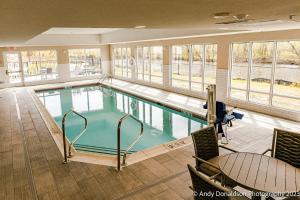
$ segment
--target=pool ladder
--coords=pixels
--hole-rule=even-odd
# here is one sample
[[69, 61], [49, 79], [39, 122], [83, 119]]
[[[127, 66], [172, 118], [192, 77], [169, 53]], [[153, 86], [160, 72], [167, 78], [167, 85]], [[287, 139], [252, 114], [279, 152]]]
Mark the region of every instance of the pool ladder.
[[106, 74], [105, 73], [102, 77], [101, 76], [97, 82], [98, 85], [102, 84], [100, 85], [102, 85], [106, 78], [107, 79], [111, 79], [112, 80], [110, 76]]
[[105, 80], [106, 79], [110, 80], [109, 79], [112, 81], [112, 78], [111, 77], [107, 75], [103, 75], [97, 82], [97, 84], [99, 87], [99, 88], [103, 94], [108, 95], [106, 96], [111, 96], [114, 94], [112, 92], [108, 93], [104, 90], [103, 89], [102, 84], [103, 86], [103, 83]]
[[[71, 153], [71, 149], [73, 146], [78, 140], [86, 131], [87, 127], [87, 118], [77, 112], [72, 109], [71, 110], [65, 113], [62, 120], [62, 124], [63, 138], [63, 142], [64, 158], [63, 162], [65, 165], [68, 161], [68, 158], [72, 156]], [[67, 153], [66, 139], [67, 141], [66, 135], [65, 124], [67, 117], [72, 113], [73, 113], [85, 120], [83, 121], [85, 122], [84, 127], [76, 137], [71, 141]]]
[[122, 166], [125, 166], [126, 164], [126, 157], [128, 153], [136, 143], [140, 140], [142, 136], [144, 131], [144, 127], [142, 122], [138, 119], [132, 115], [130, 114], [126, 114], [120, 119], [118, 123], [117, 134], [117, 171], [120, 171], [121, 169], [121, 126], [123, 121], [129, 117], [133, 119], [139, 123], [140, 123], [141, 127], [140, 133], [138, 136], [128, 148], [127, 148], [123, 154]]

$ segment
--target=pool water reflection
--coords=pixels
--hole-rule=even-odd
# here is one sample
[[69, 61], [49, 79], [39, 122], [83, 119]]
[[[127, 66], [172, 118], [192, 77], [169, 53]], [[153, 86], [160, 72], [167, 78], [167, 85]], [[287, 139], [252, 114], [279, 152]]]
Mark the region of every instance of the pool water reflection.
[[[111, 154], [115, 154], [117, 135], [117, 126], [119, 119], [127, 113], [129, 113], [143, 122], [144, 126], [144, 134], [140, 141], [133, 147], [132, 152], [143, 150], [152, 147], [189, 136], [193, 132], [206, 126], [206, 122], [197, 118], [195, 118], [185, 113], [178, 112], [174, 110], [146, 101], [134, 96], [114, 90], [106, 88], [101, 89], [97, 86], [88, 86], [90, 87], [71, 88], [36, 92], [40, 99], [56, 122], [61, 128], [62, 115], [72, 109], [84, 115], [88, 120], [88, 127], [86, 132], [77, 142], [75, 146], [77, 150]], [[123, 122], [121, 129], [121, 148], [126, 149], [132, 143], [139, 133], [140, 125], [132, 119], [129, 118]], [[81, 129], [83, 125], [82, 119], [74, 115], [70, 115], [67, 121], [66, 126], [67, 137], [71, 140], [76, 136]]]

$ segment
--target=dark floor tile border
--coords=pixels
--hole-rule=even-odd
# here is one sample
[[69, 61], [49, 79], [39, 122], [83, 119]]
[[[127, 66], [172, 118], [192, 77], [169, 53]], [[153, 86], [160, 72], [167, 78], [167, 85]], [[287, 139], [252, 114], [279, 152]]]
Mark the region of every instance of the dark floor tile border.
[[16, 106], [17, 117], [20, 128], [20, 131], [22, 135], [23, 145], [25, 157], [25, 162], [27, 174], [29, 182], [29, 186], [31, 191], [32, 198], [35, 200], [37, 200], [38, 199], [37, 190], [36, 190], [33, 178], [32, 170], [30, 160], [28, 151], [27, 146], [26, 138], [25, 137], [24, 128], [21, 120], [20, 108], [18, 102], [17, 95], [14, 91], [13, 94], [13, 95]]

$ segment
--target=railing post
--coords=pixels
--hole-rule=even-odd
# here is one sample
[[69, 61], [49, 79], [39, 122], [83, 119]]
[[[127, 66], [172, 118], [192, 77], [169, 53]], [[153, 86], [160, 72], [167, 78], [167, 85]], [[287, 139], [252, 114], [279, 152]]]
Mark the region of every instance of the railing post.
[[[64, 159], [63, 162], [65, 165], [68, 161], [68, 157], [71, 157], [71, 149], [73, 145], [82, 135], [86, 130], [87, 126], [87, 118], [73, 110], [70, 110], [70, 111], [64, 114], [62, 121], [63, 140]], [[67, 116], [72, 112], [85, 120], [85, 124], [84, 128], [78, 136], [70, 143], [68, 153], [67, 151], [66, 140], [66, 136], [65, 123]], [[69, 156], [68, 154], [69, 152]]]
[[124, 119], [128, 118], [126, 117], [131, 117], [135, 120], [141, 124], [141, 131], [138, 138], [127, 148], [123, 154], [123, 162], [122, 164], [124, 165], [126, 164], [125, 159], [126, 161], [126, 156], [128, 152], [136, 143], [141, 137], [143, 134], [144, 126], [143, 128], [143, 123], [141, 121], [129, 114], [126, 114], [120, 119], [118, 123], [117, 134], [117, 171], [119, 171], [121, 170], [121, 125]]
[[65, 125], [65, 116], [68, 114], [66, 113], [63, 118], [62, 123], [63, 138], [63, 143], [64, 157], [63, 164], [67, 164], [68, 160], [67, 157], [67, 153], [66, 140]]
[[209, 126], [213, 126], [215, 122], [216, 118], [216, 85], [208, 85], [207, 90], [207, 111], [208, 109], [207, 116], [207, 121]]
[[120, 142], [121, 138], [120, 139], [121, 135], [120, 137], [121, 122], [120, 124], [121, 120], [118, 125], [118, 128], [117, 132], [118, 130], [117, 135], [118, 133], [117, 138], [117, 154], [118, 152], [117, 157], [117, 171], [120, 171], [121, 167], [121, 162], [120, 164], [121, 160], [120, 162], [121, 156], [121, 140]]

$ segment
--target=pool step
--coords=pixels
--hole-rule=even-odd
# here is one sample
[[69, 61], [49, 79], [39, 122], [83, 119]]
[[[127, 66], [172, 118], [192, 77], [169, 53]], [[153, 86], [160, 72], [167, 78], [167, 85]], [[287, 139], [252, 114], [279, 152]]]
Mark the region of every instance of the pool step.
[[[117, 149], [113, 148], [104, 147], [100, 147], [89, 145], [75, 144], [74, 146], [76, 150], [90, 152], [97, 153], [101, 153], [113, 155], [117, 155]], [[137, 152], [132, 150], [127, 153], [130, 154]], [[123, 154], [125, 151], [126, 150], [121, 150], [121, 154]]]

